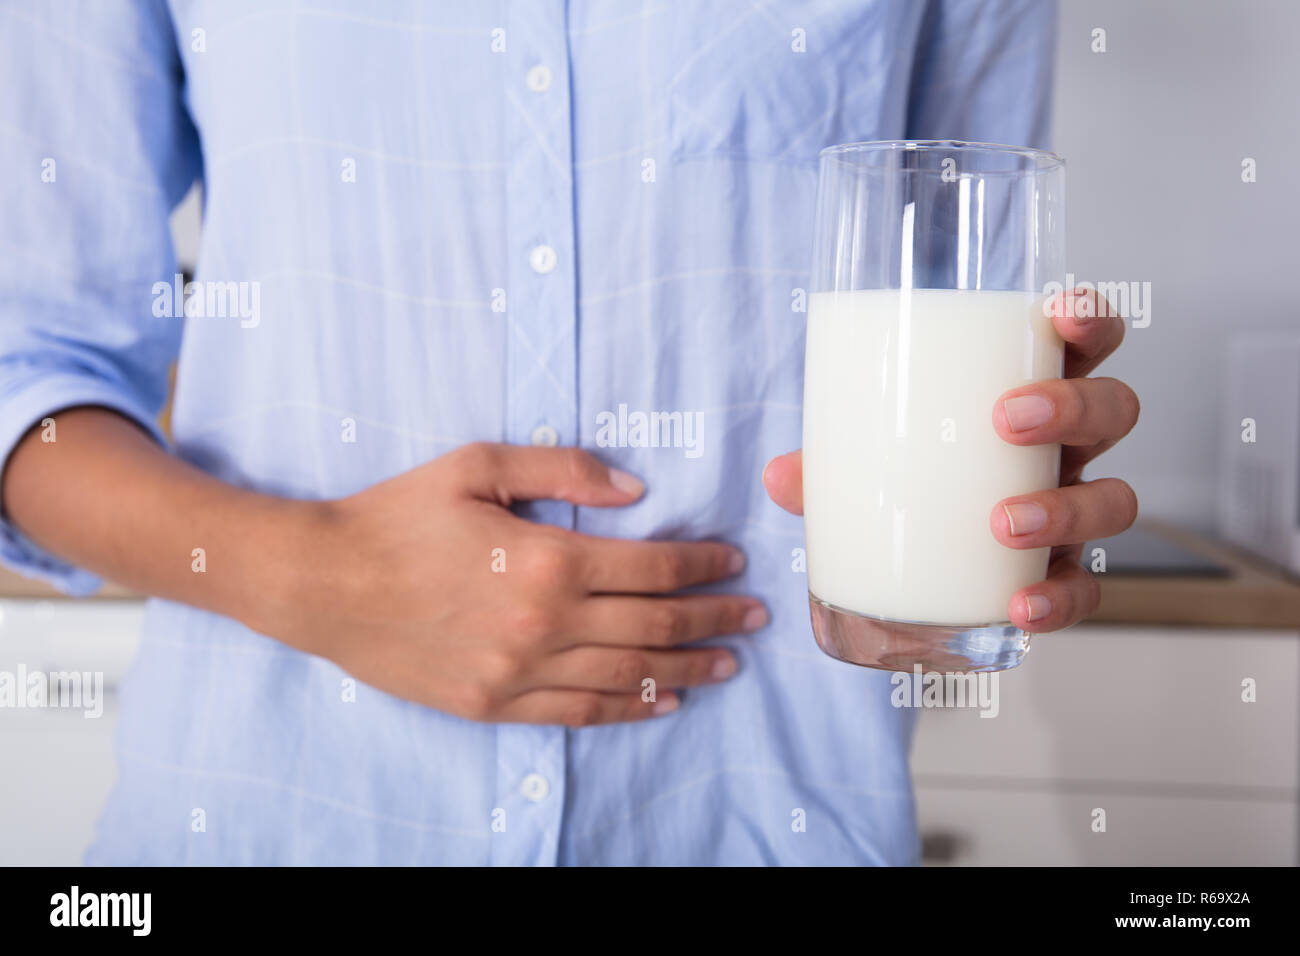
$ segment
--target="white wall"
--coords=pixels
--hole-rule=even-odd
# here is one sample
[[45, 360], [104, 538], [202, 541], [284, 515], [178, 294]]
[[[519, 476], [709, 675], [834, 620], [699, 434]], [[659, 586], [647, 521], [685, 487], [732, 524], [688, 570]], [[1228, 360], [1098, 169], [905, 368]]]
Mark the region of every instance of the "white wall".
[[[1061, 0], [1054, 148], [1067, 159], [1069, 267], [1082, 279], [1151, 281], [1153, 309], [1150, 328], [1129, 330], [1123, 349], [1103, 369], [1133, 385], [1143, 402], [1142, 420], [1131, 437], [1101, 460], [1088, 475], [1119, 474], [1136, 488], [1144, 514], [1171, 517], [1202, 527], [1213, 527], [1218, 458], [1223, 427], [1224, 346], [1228, 337], [1248, 329], [1300, 329], [1300, 169], [1300, 64], [1295, 45], [1300, 32], [1300, 4], [1292, 0]], [[1258, 182], [1241, 182], [1242, 158], [1257, 160]], [[1092, 29], [1105, 28], [1108, 53], [1091, 52]]]

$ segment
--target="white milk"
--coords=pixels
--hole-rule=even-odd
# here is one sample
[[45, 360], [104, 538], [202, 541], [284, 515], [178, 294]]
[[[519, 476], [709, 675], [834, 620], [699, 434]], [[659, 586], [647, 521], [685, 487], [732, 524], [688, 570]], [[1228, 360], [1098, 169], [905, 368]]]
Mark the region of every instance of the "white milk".
[[814, 293], [809, 302], [804, 406], [803, 471], [809, 588], [814, 596], [837, 607], [873, 617], [922, 623], [975, 625], [1006, 622], [1008, 600], [1019, 588], [1044, 579], [1049, 549], [1011, 550], [997, 542], [990, 529], [990, 513], [1002, 498], [1058, 485], [1059, 446], [1016, 447], [999, 439], [991, 422], [996, 400], [1007, 389], [1062, 374], [1063, 344], [1042, 310], [1042, 298], [1028, 293], [939, 290]]

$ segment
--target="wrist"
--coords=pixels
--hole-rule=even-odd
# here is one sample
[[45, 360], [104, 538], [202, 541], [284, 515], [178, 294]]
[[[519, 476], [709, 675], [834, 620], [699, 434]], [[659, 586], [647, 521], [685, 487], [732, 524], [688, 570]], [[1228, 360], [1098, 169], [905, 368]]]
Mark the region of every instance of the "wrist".
[[264, 498], [244, 515], [239, 524], [242, 564], [245, 569], [233, 616], [250, 629], [285, 642], [302, 650], [318, 653], [310, 629], [303, 627], [313, 608], [318, 606], [322, 584], [322, 563], [328, 561], [328, 529], [332, 524], [333, 502], [275, 498]]

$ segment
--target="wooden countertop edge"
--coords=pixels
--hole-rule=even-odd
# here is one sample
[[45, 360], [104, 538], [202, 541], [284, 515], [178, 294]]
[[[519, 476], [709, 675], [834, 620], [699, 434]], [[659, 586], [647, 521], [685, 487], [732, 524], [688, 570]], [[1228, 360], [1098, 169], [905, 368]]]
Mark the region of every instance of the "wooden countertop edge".
[[[43, 581], [24, 577], [5, 568], [0, 568], [0, 599], [35, 599], [82, 600], [70, 596]], [[97, 600], [142, 600], [145, 596], [110, 582], [105, 584], [101, 589], [88, 597]]]
[[1165, 577], [1097, 575], [1101, 589], [1101, 607], [1087, 622], [1287, 629], [1300, 630], [1300, 585], [1274, 566], [1235, 547], [1156, 519], [1144, 519], [1142, 526], [1195, 553], [1232, 568], [1231, 577]]
[[[1300, 585], [1275, 567], [1232, 546], [1214, 541], [1161, 520], [1143, 519], [1143, 526], [1194, 552], [1233, 568], [1232, 577], [1216, 578], [1098, 575], [1101, 591], [1101, 605], [1086, 623], [1102, 623], [1286, 629], [1300, 630]], [[46, 583], [26, 578], [0, 567], [0, 599], [44, 599], [65, 600], [69, 597]], [[99, 600], [140, 600], [145, 596], [110, 582], [90, 597]]]

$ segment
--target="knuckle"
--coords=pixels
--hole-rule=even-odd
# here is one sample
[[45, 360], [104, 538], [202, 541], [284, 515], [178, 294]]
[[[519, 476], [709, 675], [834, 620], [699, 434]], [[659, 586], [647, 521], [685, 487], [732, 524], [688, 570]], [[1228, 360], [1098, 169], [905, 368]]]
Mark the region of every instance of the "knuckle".
[[1076, 317], [1085, 318], [1096, 317], [1099, 297], [1094, 289], [1083, 287], [1075, 287], [1070, 293], [1070, 314]]
[[1094, 612], [1100, 604], [1101, 588], [1097, 577], [1078, 565], [1067, 580], [1065, 591], [1065, 620], [1069, 623], [1075, 623], [1085, 618]]
[[557, 589], [564, 584], [572, 577], [574, 570], [573, 562], [567, 550], [555, 542], [548, 542], [530, 550], [525, 560], [527, 572], [530, 578], [548, 592]]
[[574, 728], [579, 728], [594, 725], [599, 721], [600, 713], [600, 702], [595, 696], [583, 695], [568, 703], [563, 707], [562, 724]]
[[635, 651], [631, 651], [620, 655], [614, 666], [613, 679], [616, 685], [621, 688], [639, 688], [642, 680], [649, 675], [649, 662], [644, 654]]
[[532, 643], [552, 636], [556, 626], [556, 614], [548, 604], [540, 601], [525, 601], [514, 606], [508, 613], [509, 631], [514, 638], [525, 643]]
[[498, 451], [490, 442], [479, 441], [464, 445], [457, 452], [460, 463], [464, 468], [472, 472], [489, 470], [496, 464]]
[[490, 719], [495, 712], [496, 696], [486, 684], [467, 684], [459, 692], [458, 708], [461, 715], [471, 720], [484, 721]]
[[593, 460], [579, 448], [567, 447], [559, 450], [559, 454], [563, 455], [563, 470], [566, 493], [570, 494], [591, 483]]
[[1085, 573], [1085, 577], [1087, 584], [1087, 605], [1085, 613], [1090, 614], [1098, 608], [1101, 602], [1101, 587], [1097, 577], [1090, 573]]
[[1088, 411], [1088, 404], [1084, 391], [1076, 380], [1062, 380], [1057, 390], [1057, 413], [1060, 423], [1067, 428], [1076, 428], [1084, 422]]
[[1137, 496], [1133, 488], [1126, 482], [1121, 479], [1113, 479], [1122, 503], [1121, 507], [1125, 522], [1124, 527], [1129, 527], [1135, 522], [1138, 515], [1139, 505]]
[[1108, 297], [1097, 291], [1094, 291], [1090, 293], [1094, 303], [1094, 313], [1096, 317], [1103, 318], [1109, 318], [1114, 317], [1116, 313], [1113, 305]]
[[1120, 347], [1125, 342], [1127, 331], [1127, 323], [1123, 317], [1118, 314], [1118, 310], [1112, 310], [1112, 316], [1110, 319], [1110, 324], [1111, 334], [1108, 351], [1112, 353]]
[[492, 689], [505, 689], [516, 683], [524, 669], [523, 660], [519, 655], [502, 650], [488, 652], [483, 660], [482, 669], [487, 686]]
[[1092, 318], [1109, 318], [1114, 314], [1112, 305], [1108, 297], [1097, 289], [1084, 286], [1075, 288], [1076, 314]]
[[681, 553], [675, 549], [665, 549], [655, 558], [655, 572], [657, 579], [668, 586], [675, 587], [685, 582], [687, 575], [687, 562]]
[[706, 654], [697, 654], [690, 667], [690, 673], [693, 680], [697, 683], [703, 684], [712, 682], [712, 671], [716, 659]]
[[717, 635], [739, 633], [743, 631], [743, 622], [749, 606], [740, 601], [728, 598], [713, 604], [709, 607], [706, 623], [709, 635]]
[[1126, 425], [1125, 433], [1132, 429], [1139, 419], [1141, 410], [1140, 400], [1136, 392], [1126, 384], [1117, 380], [1120, 394], [1120, 400], [1124, 409]]
[[681, 636], [685, 622], [684, 612], [675, 604], [664, 602], [657, 606], [647, 613], [645, 620], [646, 637], [653, 642], [663, 644], [672, 643]]
[[1055, 512], [1056, 522], [1059, 532], [1066, 535], [1071, 534], [1081, 526], [1083, 516], [1079, 500], [1077, 495], [1065, 491], [1055, 496], [1056, 500], [1053, 508]]

